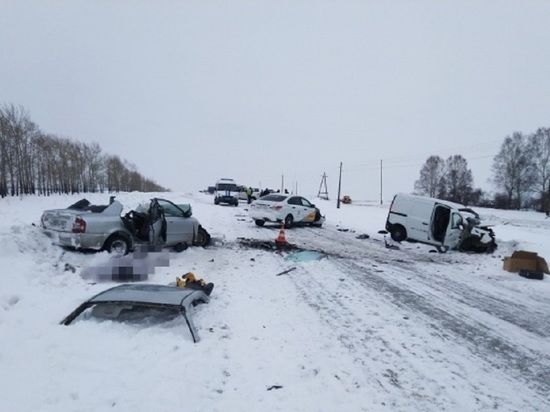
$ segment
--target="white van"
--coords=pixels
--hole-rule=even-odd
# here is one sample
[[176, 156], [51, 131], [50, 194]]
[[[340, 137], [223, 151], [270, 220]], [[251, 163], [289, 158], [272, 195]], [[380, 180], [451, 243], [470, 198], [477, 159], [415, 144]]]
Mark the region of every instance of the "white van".
[[232, 179], [226, 178], [222, 178], [216, 182], [215, 187], [215, 194], [214, 203], [217, 205], [221, 203], [225, 203], [233, 205], [238, 207], [239, 201], [239, 189], [237, 183]]
[[439, 252], [445, 252], [450, 249], [457, 248], [462, 240], [466, 224], [464, 216], [461, 214], [461, 210], [470, 212], [471, 210], [460, 204], [427, 197], [403, 194], [396, 194], [391, 204], [386, 223], [386, 229], [393, 240], [398, 242], [409, 240], [435, 246]]

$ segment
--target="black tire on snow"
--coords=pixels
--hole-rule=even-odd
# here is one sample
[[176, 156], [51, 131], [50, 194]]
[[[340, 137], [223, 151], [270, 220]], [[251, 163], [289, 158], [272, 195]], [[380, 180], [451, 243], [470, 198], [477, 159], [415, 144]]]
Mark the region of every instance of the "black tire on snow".
[[264, 226], [265, 222], [266, 221], [262, 220], [258, 219], [259, 220], [255, 220], [255, 224], [260, 227]]
[[130, 247], [130, 242], [125, 237], [118, 235], [114, 235], [109, 238], [106, 242], [104, 247], [109, 253], [113, 254], [125, 255], [129, 253]]
[[294, 221], [293, 216], [290, 214], [286, 216], [284, 222], [284, 226], [287, 230], [288, 229], [292, 228]]
[[210, 242], [211, 238], [208, 232], [201, 226], [199, 226], [196, 239], [195, 240], [195, 246], [199, 246], [203, 247], [208, 245]]
[[405, 228], [401, 225], [397, 224], [392, 226], [390, 234], [392, 239], [393, 240], [397, 242], [401, 242], [405, 240], [407, 238], [407, 234]]

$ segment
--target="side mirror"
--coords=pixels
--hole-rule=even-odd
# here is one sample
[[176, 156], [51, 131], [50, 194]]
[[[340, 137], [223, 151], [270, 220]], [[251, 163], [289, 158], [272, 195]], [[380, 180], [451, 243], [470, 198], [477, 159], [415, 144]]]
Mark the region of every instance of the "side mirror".
[[315, 204], [311, 204], [311, 207], [314, 208], [317, 206]]

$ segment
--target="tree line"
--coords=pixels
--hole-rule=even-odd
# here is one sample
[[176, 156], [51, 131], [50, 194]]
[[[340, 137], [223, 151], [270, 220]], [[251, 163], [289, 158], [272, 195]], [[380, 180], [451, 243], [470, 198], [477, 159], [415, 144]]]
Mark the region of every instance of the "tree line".
[[460, 155], [454, 155], [444, 159], [436, 155], [429, 156], [420, 171], [420, 177], [415, 183], [415, 193], [468, 205], [472, 204], [505, 209], [533, 208], [542, 211], [548, 211], [550, 204], [550, 128], [539, 128], [536, 132], [526, 135], [520, 132], [515, 132], [510, 136], [505, 137], [498, 153], [493, 159], [491, 182], [495, 189], [494, 194], [490, 195], [480, 189], [475, 189], [473, 183], [473, 176], [465, 158]]
[[0, 109], [0, 197], [35, 194], [42, 195], [94, 192], [149, 191], [168, 191], [152, 180], [142, 176], [134, 165], [116, 155], [105, 154], [97, 142], [87, 144], [43, 132], [31, 119], [26, 109], [12, 105], [6, 105]]

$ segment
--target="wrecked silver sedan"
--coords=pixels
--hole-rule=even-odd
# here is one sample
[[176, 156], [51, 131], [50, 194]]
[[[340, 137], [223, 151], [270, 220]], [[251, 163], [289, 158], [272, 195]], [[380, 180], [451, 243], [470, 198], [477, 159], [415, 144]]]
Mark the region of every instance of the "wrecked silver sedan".
[[150, 245], [162, 247], [172, 247], [177, 251], [184, 251], [189, 245], [204, 246], [209, 245], [210, 239], [209, 234], [192, 215], [190, 205], [177, 205], [167, 200], [155, 198], [122, 216], [123, 205], [112, 197], [109, 205], [92, 205], [88, 200], [83, 199], [65, 209], [48, 210], [43, 213], [41, 219], [41, 229], [57, 245], [79, 249], [105, 250], [119, 254], [125, 254], [139, 245]]
[[113, 320], [132, 323], [159, 323], [173, 320], [181, 316], [185, 320], [194, 342], [199, 342], [199, 335], [191, 317], [192, 308], [202, 303], [209, 303], [209, 298], [203, 290], [162, 285], [148, 284], [124, 284], [106, 290], [94, 296], [83, 303], [60, 322], [63, 325], [69, 325], [78, 318], [94, 318], [98, 320]]

